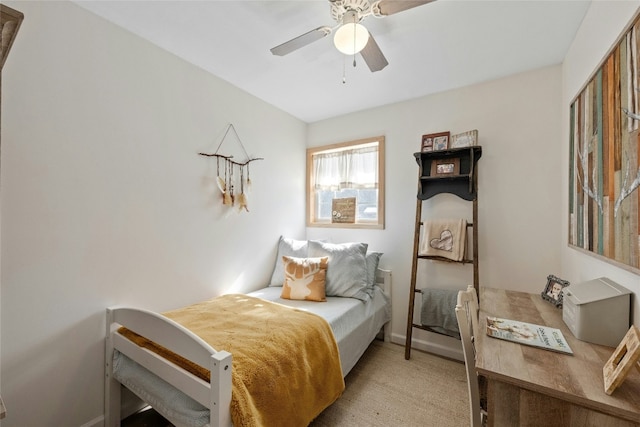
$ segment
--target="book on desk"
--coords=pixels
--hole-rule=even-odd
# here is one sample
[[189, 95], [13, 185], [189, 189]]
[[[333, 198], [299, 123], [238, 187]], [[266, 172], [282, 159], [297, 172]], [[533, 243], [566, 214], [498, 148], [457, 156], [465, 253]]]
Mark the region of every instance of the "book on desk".
[[574, 354], [564, 336], [559, 329], [519, 321], [488, 316], [486, 332], [488, 336], [527, 345], [567, 354]]

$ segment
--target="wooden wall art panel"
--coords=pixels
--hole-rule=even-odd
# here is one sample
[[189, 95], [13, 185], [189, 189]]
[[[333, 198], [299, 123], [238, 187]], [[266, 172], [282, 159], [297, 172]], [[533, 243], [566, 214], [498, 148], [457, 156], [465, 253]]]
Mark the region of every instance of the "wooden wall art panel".
[[637, 15], [631, 26], [613, 48], [608, 56], [570, 106], [569, 244], [636, 273], [640, 273], [640, 194], [640, 137], [639, 133], [640, 117], [640, 19]]

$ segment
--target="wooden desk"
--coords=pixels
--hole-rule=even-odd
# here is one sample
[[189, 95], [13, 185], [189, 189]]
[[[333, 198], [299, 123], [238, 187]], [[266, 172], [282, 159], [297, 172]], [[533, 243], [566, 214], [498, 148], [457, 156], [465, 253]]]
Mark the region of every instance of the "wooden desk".
[[[576, 339], [562, 320], [562, 310], [543, 300], [540, 295], [489, 288], [480, 288], [480, 320], [476, 343], [477, 358], [476, 362], [477, 372], [487, 378], [488, 421], [490, 426], [573, 426], [614, 427], [640, 426], [640, 373], [634, 369], [623, 383], [609, 397], [604, 391], [602, 368], [613, 352], [614, 348], [592, 344]], [[486, 316], [501, 317], [558, 328], [562, 331], [574, 354], [567, 355], [486, 336]]]

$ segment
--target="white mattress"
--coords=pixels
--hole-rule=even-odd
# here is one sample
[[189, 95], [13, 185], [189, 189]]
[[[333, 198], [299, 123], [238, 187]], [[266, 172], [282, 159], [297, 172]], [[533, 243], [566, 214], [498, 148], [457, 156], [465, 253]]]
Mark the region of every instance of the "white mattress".
[[327, 297], [327, 302], [321, 302], [290, 300], [279, 298], [283, 287], [268, 287], [249, 293], [249, 295], [292, 307], [308, 311], [323, 317], [330, 325], [338, 345], [342, 369], [344, 377], [351, 370], [385, 323], [389, 321], [391, 317], [390, 299], [383, 293], [380, 287], [376, 285], [372, 299], [366, 302], [355, 298], [333, 297]]

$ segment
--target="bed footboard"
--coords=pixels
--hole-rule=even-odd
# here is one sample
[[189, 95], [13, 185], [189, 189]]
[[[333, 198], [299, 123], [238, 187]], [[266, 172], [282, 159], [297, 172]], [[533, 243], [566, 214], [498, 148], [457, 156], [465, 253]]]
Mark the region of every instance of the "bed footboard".
[[[376, 283], [380, 286], [387, 297], [391, 300], [392, 294], [392, 274], [391, 270], [386, 270], [378, 268], [376, 272]], [[391, 342], [391, 320], [383, 326], [383, 334], [385, 342]]]
[[[230, 412], [232, 355], [225, 351], [217, 351], [197, 336], [179, 324], [157, 313], [144, 310], [117, 307], [107, 309], [107, 325], [105, 347], [105, 427], [120, 426], [120, 384], [113, 376], [113, 353], [117, 350], [210, 410], [210, 426], [231, 426]], [[155, 353], [132, 342], [117, 332], [121, 325], [181, 356], [201, 366], [210, 369], [210, 383], [203, 380]]]

